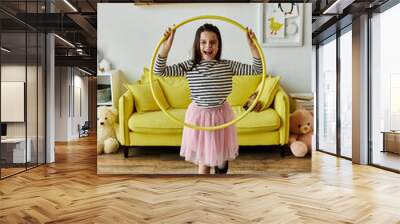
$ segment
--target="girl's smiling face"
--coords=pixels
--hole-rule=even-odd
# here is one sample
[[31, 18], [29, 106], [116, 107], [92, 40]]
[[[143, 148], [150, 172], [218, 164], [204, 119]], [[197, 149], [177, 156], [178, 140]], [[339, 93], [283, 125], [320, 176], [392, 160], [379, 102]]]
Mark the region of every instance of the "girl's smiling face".
[[203, 31], [200, 35], [200, 48], [202, 60], [215, 60], [216, 56], [218, 52], [219, 46], [218, 38], [216, 33], [208, 31]]

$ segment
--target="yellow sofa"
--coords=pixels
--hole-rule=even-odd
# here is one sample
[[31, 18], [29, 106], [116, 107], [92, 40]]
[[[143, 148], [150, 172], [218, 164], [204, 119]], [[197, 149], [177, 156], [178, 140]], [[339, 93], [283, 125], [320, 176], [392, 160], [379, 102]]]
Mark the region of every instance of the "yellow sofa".
[[[148, 83], [148, 73], [145, 71], [140, 80], [133, 84], [126, 84], [128, 90], [120, 97], [118, 105], [119, 120], [119, 124], [117, 137], [125, 151], [125, 156], [127, 158], [129, 147], [148, 146], [180, 146], [183, 127], [170, 120], [159, 108], [155, 108]], [[279, 76], [270, 77], [266, 79], [266, 84], [260, 99], [263, 107], [262, 111], [258, 112], [252, 111], [244, 118], [236, 124], [238, 132], [238, 141], [241, 146], [275, 145], [284, 146], [288, 143], [289, 129], [289, 100], [287, 95], [279, 84]], [[166, 106], [170, 112], [178, 118], [184, 120], [185, 111], [190, 102], [190, 92], [187, 81], [184, 77], [157, 77], [156, 75], [155, 80], [161, 98], [164, 97]], [[245, 110], [242, 106], [247, 101], [248, 97], [260, 87], [261, 76], [233, 76], [233, 83], [232, 92], [228, 99], [236, 115], [244, 112]]]

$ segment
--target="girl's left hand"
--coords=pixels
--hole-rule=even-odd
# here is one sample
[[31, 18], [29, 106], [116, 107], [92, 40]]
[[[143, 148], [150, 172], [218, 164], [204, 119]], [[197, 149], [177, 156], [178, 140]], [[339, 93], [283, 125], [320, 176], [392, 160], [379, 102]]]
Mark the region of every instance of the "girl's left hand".
[[246, 27], [247, 35], [246, 34], [248, 42], [252, 55], [255, 58], [260, 58], [260, 56], [256, 45], [253, 41], [253, 39], [256, 39], [256, 37], [252, 30], [248, 27]]
[[253, 31], [248, 27], [246, 27], [246, 31], [248, 43], [250, 48], [256, 48], [255, 44], [254, 44], [252, 39], [255, 38], [256, 38], [256, 37]]

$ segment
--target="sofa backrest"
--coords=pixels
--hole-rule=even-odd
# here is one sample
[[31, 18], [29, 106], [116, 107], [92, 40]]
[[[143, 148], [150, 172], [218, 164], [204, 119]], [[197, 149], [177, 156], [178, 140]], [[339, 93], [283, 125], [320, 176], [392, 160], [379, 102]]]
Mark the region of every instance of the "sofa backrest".
[[[189, 85], [187, 79], [184, 77], [166, 77], [154, 76], [153, 78], [159, 81], [160, 85], [169, 104], [173, 108], [187, 108], [191, 102]], [[144, 68], [140, 79], [141, 83], [149, 83], [149, 70], [146, 68]]]
[[256, 75], [258, 76], [234, 76], [232, 80], [232, 92], [228, 97], [228, 102], [233, 106], [241, 106], [245, 104], [250, 96], [255, 92], [261, 80], [261, 75]]
[[[191, 102], [190, 95], [190, 91], [187, 79], [184, 77], [167, 77], [153, 76], [154, 79], [158, 80], [166, 98], [169, 104], [173, 108], [187, 108]], [[260, 88], [261, 75], [254, 76], [234, 76], [232, 82], [232, 93], [228, 97], [228, 102], [233, 106], [240, 106], [244, 105], [252, 94]], [[280, 76], [273, 76], [266, 79], [265, 87], [260, 100], [263, 104], [264, 109], [269, 107], [279, 87]], [[144, 68], [140, 81], [143, 84], [149, 82], [149, 69]]]

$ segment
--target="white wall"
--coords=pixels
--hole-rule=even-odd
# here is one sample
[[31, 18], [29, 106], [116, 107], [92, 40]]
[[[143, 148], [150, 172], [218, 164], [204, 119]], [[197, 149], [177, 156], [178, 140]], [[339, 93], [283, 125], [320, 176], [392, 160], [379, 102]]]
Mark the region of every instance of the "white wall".
[[56, 67], [55, 70], [55, 113], [55, 141], [67, 141], [67, 120], [69, 115], [68, 112], [68, 102], [69, 98], [68, 93], [69, 80], [68, 72], [68, 67]]
[[[82, 76], [83, 73], [79, 72], [80, 71], [75, 70], [74, 75], [74, 83], [73, 81], [74, 91], [73, 96], [74, 100], [73, 105], [74, 103], [73, 111], [72, 116], [73, 114], [73, 119], [71, 120], [71, 124], [70, 139], [79, 138], [79, 133], [77, 128], [78, 124], [81, 126], [83, 125], [85, 121], [88, 121], [88, 105], [89, 107], [88, 100], [88, 77], [86, 76]], [[80, 93], [80, 98], [79, 96]]]
[[[260, 4], [253, 3], [243, 4], [195, 4], [191, 3], [179, 4], [137, 5], [132, 4], [98, 3], [98, 51], [113, 64], [114, 68], [120, 70], [126, 74], [129, 80], [133, 81], [139, 79], [143, 67], [149, 67], [150, 62], [153, 51], [166, 27], [197, 15], [214, 14], [228, 17], [237, 21], [243, 25], [248, 26], [258, 33], [259, 9]], [[268, 73], [282, 76], [282, 83], [287, 92], [311, 92], [311, 4], [305, 4], [304, 39], [302, 47], [270, 48], [263, 48], [266, 59]], [[210, 22], [218, 26], [221, 31], [223, 42], [223, 52], [222, 57], [247, 63], [251, 63], [251, 56], [244, 32], [232, 25], [219, 21], [214, 20]], [[169, 56], [169, 62], [173, 63], [189, 59], [195, 31], [199, 25], [208, 21], [201, 20], [183, 26], [178, 29], [172, 49]]]
[[[82, 124], [89, 119], [89, 98], [88, 81], [89, 81], [87, 76], [78, 76], [79, 82], [79, 84], [81, 88], [81, 94], [82, 116], [80, 116], [80, 120], [81, 124]], [[76, 83], [78, 82], [77, 80]]]
[[[88, 78], [79, 71], [74, 68], [73, 72], [71, 67], [56, 67], [55, 96], [55, 124], [56, 128], [55, 139], [57, 141], [67, 141], [79, 138], [78, 137], [78, 124], [83, 125], [88, 119]], [[77, 101], [79, 99], [77, 91], [72, 90], [80, 90], [81, 97], [80, 98], [81, 102]], [[80, 114], [79, 105], [82, 107], [82, 114]]]

